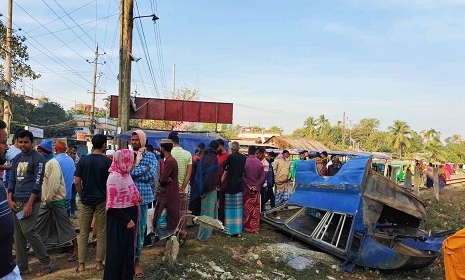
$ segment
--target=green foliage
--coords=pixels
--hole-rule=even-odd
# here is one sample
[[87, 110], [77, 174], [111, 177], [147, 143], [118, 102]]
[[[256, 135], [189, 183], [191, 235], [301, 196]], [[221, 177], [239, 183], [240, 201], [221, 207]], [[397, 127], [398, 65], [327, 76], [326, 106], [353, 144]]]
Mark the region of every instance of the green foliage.
[[273, 126], [269, 129], [267, 130], [270, 132], [276, 132], [280, 134], [283, 134], [284, 130], [280, 127], [276, 126]]
[[388, 131], [390, 132], [393, 137], [392, 144], [394, 149], [397, 149], [398, 151], [399, 156], [402, 157], [402, 152], [404, 147], [408, 149], [411, 145], [409, 136], [411, 131], [410, 126], [408, 126], [406, 122], [398, 120], [396, 120], [393, 125], [388, 127]]
[[[33, 71], [28, 62], [29, 58], [28, 49], [26, 45], [26, 37], [17, 35], [13, 33], [11, 40], [11, 59], [12, 81], [13, 86], [17, 81], [20, 81], [24, 78], [37, 79], [41, 76]], [[6, 52], [6, 27], [1, 20], [0, 23], [0, 57], [5, 60]], [[0, 76], [4, 76], [4, 65], [0, 63]]]
[[43, 107], [39, 108], [40, 107], [35, 108], [27, 117], [29, 123], [33, 126], [37, 126], [44, 129], [44, 138], [65, 137], [70, 137], [74, 135], [74, 129], [76, 125], [76, 121], [73, 121], [72, 116], [66, 113], [64, 109], [59, 104], [51, 102], [52, 103], [45, 103]]

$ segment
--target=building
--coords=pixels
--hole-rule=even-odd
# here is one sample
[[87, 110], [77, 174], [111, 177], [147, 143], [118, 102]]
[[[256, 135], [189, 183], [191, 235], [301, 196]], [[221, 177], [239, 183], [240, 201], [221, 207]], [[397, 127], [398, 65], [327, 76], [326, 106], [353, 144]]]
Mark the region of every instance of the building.
[[25, 95], [24, 96], [24, 100], [29, 103], [33, 105], [38, 108], [42, 108], [46, 102], [45, 102], [42, 100], [38, 99]]
[[317, 150], [329, 150], [327, 147], [318, 141], [313, 139], [309, 139], [296, 137], [284, 136], [274, 136], [262, 143], [267, 146], [271, 146], [275, 147], [279, 149], [296, 149], [312, 151]]
[[249, 128], [241, 128], [241, 129], [237, 136], [237, 139], [247, 141], [253, 141], [257, 144], [259, 144], [263, 143], [269, 139], [274, 136], [278, 136], [282, 135], [278, 132], [271, 132], [263, 130], [259, 130], [255, 128], [251, 127]]
[[[95, 118], [95, 127], [94, 134], [102, 134], [112, 136], [116, 135], [117, 129], [117, 124], [115, 120], [106, 118]], [[90, 132], [90, 127], [91, 121], [90, 116], [84, 115], [74, 115], [73, 118], [77, 120], [77, 125], [75, 129], [76, 135], [75, 133], [76, 139], [85, 141], [87, 136]]]

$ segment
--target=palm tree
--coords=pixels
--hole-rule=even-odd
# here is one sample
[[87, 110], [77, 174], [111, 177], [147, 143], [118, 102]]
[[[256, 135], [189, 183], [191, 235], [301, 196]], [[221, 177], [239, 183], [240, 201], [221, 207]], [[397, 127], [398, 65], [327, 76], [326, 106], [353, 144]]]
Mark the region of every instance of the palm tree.
[[322, 114], [321, 116], [320, 114], [318, 121], [317, 119], [317, 123], [319, 127], [318, 129], [319, 131], [318, 133], [321, 138], [323, 136], [325, 131], [329, 133], [330, 124], [328, 119]]
[[396, 120], [393, 125], [388, 127], [388, 131], [393, 135], [393, 147], [399, 151], [399, 156], [402, 156], [402, 147], [405, 147], [404, 146], [408, 148], [410, 147], [410, 139], [409, 137], [411, 129], [410, 128], [405, 121]]
[[305, 129], [307, 133], [306, 134], [307, 138], [314, 138], [316, 129], [316, 127], [318, 124], [317, 120], [313, 117], [311, 116], [307, 118], [304, 123]]

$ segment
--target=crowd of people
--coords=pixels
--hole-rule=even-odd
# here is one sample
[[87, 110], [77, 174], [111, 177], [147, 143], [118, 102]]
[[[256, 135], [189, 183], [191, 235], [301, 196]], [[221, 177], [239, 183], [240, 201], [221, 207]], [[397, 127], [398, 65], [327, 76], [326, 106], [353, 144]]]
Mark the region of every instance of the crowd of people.
[[[45, 248], [59, 247], [72, 244], [73, 249], [68, 258], [70, 262], [77, 261], [76, 274], [87, 270], [89, 236], [91, 232], [96, 242], [95, 269], [104, 272], [104, 279], [128, 279], [145, 276], [141, 263], [142, 248], [168, 236], [177, 235], [182, 246], [188, 238], [186, 217], [191, 215], [206, 216], [219, 220], [224, 224], [226, 236], [238, 237], [244, 232], [257, 233], [260, 229], [260, 213], [265, 211], [269, 202], [271, 208], [288, 200], [292, 190], [292, 170], [289, 151], [285, 150], [279, 155], [272, 152], [267, 153], [263, 147], [249, 147], [246, 155], [239, 153], [239, 142], [231, 142], [226, 152], [224, 139], [213, 140], [208, 143], [200, 143], [194, 156], [180, 145], [181, 140], [177, 132], [171, 132], [167, 139], [162, 139], [156, 151], [147, 142], [146, 134], [141, 130], [134, 131], [130, 140], [131, 148], [116, 151], [107, 149], [107, 136], [99, 134], [92, 136], [93, 153], [79, 158], [75, 146], [68, 147], [64, 141], [45, 141], [33, 148], [33, 134], [27, 130], [20, 130], [14, 136], [12, 146], [7, 145], [6, 125], [0, 121], [0, 163], [5, 171], [4, 190], [0, 192], [0, 227], [7, 229], [1, 231], [0, 256], [4, 261], [0, 263], [0, 278], [21, 279], [21, 275], [31, 273], [28, 263], [28, 247], [31, 247], [41, 266], [36, 275], [41, 276], [52, 272], [56, 269]], [[330, 160], [325, 153], [316, 157], [320, 174], [329, 174], [333, 168], [340, 168], [337, 157]], [[213, 233], [213, 229], [200, 225], [196, 239], [203, 241], [209, 240]], [[76, 218], [76, 196], [80, 197], [79, 212], [79, 233], [77, 236], [72, 220]], [[308, 158], [304, 153], [298, 161]], [[274, 218], [281, 219], [275, 211]], [[13, 259], [13, 246], [16, 253]]]

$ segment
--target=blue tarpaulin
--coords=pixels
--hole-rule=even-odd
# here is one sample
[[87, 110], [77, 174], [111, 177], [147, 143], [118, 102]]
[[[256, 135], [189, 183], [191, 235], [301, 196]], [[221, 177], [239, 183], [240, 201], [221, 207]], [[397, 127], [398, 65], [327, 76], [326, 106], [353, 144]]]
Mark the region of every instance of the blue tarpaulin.
[[[204, 143], [207, 148], [210, 142], [220, 138], [224, 140], [225, 144], [225, 150], [228, 150], [228, 140], [222, 137], [218, 134], [214, 132], [187, 132], [179, 131], [178, 133], [180, 140], [180, 146], [184, 149], [189, 151], [193, 156], [196, 150], [199, 143]], [[160, 139], [167, 139], [169, 134], [171, 131], [143, 130], [147, 136], [148, 144], [152, 145], [156, 148], [160, 146]], [[130, 141], [132, 134], [135, 130], [135, 129], [123, 133], [119, 136], [125, 140]]]

